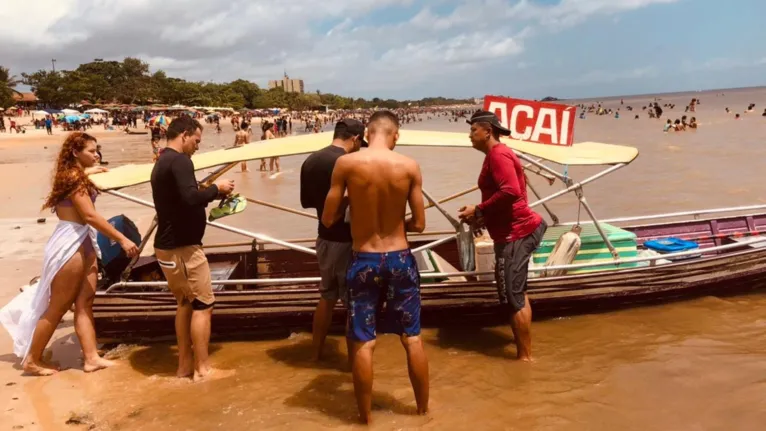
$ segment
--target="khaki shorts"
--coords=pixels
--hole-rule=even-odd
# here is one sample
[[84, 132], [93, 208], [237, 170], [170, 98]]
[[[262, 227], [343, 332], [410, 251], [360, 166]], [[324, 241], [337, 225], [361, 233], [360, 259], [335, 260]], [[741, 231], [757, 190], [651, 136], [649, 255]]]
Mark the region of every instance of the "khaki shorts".
[[168, 282], [169, 287], [179, 304], [187, 301], [194, 304], [196, 301], [210, 307], [215, 301], [211, 283], [211, 274], [207, 259], [201, 247], [194, 245], [168, 250], [155, 249], [157, 260]]

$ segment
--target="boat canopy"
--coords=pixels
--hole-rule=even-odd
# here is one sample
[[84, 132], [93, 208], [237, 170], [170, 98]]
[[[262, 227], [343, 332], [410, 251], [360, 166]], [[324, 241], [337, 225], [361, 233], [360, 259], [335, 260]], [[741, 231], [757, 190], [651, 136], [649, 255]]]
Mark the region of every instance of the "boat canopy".
[[[333, 132], [294, 136], [266, 141], [256, 141], [241, 147], [234, 147], [195, 154], [192, 158], [196, 170], [250, 160], [312, 153], [330, 144]], [[638, 156], [637, 148], [618, 145], [589, 142], [577, 143], [570, 147], [539, 144], [510, 139], [502, 139], [503, 143], [517, 151], [561, 165], [605, 165], [628, 164]], [[154, 163], [124, 165], [106, 172], [92, 175], [91, 180], [102, 190], [113, 190], [149, 182]], [[397, 146], [472, 147], [467, 133], [422, 131], [401, 130]]]

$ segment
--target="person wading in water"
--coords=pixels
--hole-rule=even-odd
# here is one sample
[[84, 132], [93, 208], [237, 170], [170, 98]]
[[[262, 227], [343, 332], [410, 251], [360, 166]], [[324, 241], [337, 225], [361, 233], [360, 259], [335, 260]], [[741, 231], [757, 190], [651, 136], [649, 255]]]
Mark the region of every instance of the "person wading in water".
[[509, 136], [511, 132], [500, 124], [494, 113], [479, 110], [467, 121], [471, 126], [469, 137], [473, 147], [486, 155], [478, 181], [482, 197], [482, 203], [459, 208], [460, 220], [478, 229], [485, 227], [494, 243], [495, 253], [495, 276], [500, 302], [509, 308], [518, 360], [531, 361], [531, 330], [532, 312], [526, 292], [529, 259], [543, 238], [547, 225], [540, 215], [531, 210], [527, 201], [526, 180], [522, 166], [514, 151], [499, 141], [500, 135]]
[[[352, 252], [352, 239], [350, 226], [343, 218], [326, 228], [320, 221], [318, 228], [318, 237], [316, 243], [316, 249], [321, 279], [320, 290], [321, 297], [315, 311], [313, 323], [313, 342], [316, 360], [320, 359], [327, 334], [332, 321], [333, 310], [338, 299], [347, 302], [346, 275]], [[368, 145], [364, 140], [365, 126], [359, 121], [352, 119], [345, 119], [337, 122], [331, 145], [311, 154], [302, 165], [301, 170], [300, 195], [303, 208], [316, 208], [318, 219], [322, 217], [325, 201], [331, 185], [331, 178], [336, 162], [341, 156], [358, 151]], [[341, 210], [345, 213], [348, 203], [345, 198]]]
[[[422, 177], [419, 165], [414, 160], [393, 151], [399, 136], [399, 121], [391, 111], [380, 111], [372, 115], [367, 126], [368, 149], [342, 156], [336, 162], [322, 217], [322, 224], [326, 227], [332, 226], [344, 217], [342, 202], [345, 191], [348, 190], [353, 253], [346, 279], [348, 291], [348, 322], [347, 337], [351, 346], [350, 353], [355, 394], [361, 421], [370, 423], [373, 378], [372, 361], [376, 335], [380, 333], [398, 334], [406, 352], [410, 378], [415, 394], [418, 414], [427, 413], [429, 396], [428, 363], [420, 335], [420, 275], [415, 258], [410, 250], [406, 232], [422, 232], [425, 227], [425, 213], [422, 190]], [[376, 311], [384, 301], [386, 305], [385, 319], [377, 325]], [[408, 202], [413, 214], [411, 219], [404, 219]]]

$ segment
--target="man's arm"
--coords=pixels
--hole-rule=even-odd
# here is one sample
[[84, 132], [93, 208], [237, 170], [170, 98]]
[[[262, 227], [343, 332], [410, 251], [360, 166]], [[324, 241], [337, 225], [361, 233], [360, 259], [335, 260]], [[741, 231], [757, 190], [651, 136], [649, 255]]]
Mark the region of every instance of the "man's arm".
[[344, 199], [344, 195], [346, 190], [346, 182], [345, 180], [347, 168], [347, 164], [344, 160], [345, 156], [341, 156], [337, 161], [334, 167], [332, 175], [330, 189], [326, 197], [323, 212], [321, 219], [323, 225], [328, 228], [343, 218], [345, 209], [342, 203]]
[[495, 208], [514, 201], [522, 195], [520, 188], [520, 183], [515, 171], [513, 161], [505, 157], [500, 157], [496, 154], [495, 156], [490, 158], [489, 163], [491, 174], [493, 179], [498, 186], [498, 190], [489, 199], [476, 206], [482, 212], [491, 211]]
[[412, 180], [408, 197], [408, 201], [412, 215], [410, 219], [405, 221], [405, 228], [407, 232], [414, 232], [421, 233], [424, 231], [426, 222], [425, 219], [425, 214], [424, 199], [422, 191], [422, 176], [420, 168], [418, 164], [415, 161], [412, 171]]
[[198, 189], [197, 182], [191, 160], [185, 157], [177, 157], [173, 162], [171, 167], [182, 202], [188, 206], [196, 206], [205, 205], [215, 199], [219, 193], [217, 185], [214, 184], [202, 190]]

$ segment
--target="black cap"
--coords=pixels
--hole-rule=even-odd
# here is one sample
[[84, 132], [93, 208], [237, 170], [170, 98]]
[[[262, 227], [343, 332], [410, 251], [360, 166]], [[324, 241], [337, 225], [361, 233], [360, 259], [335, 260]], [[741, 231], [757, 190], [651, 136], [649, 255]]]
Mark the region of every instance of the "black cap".
[[351, 118], [344, 118], [337, 122], [335, 128], [335, 132], [346, 130], [350, 134], [354, 136], [359, 136], [361, 145], [361, 147], [368, 147], [368, 143], [364, 140], [365, 128], [364, 124], [358, 120]]
[[510, 130], [502, 126], [498, 118], [495, 114], [488, 111], [480, 110], [473, 114], [470, 120], [465, 120], [469, 124], [473, 124], [479, 122], [485, 122], [490, 123], [492, 127], [498, 131], [501, 136], [508, 136], [511, 134]]

